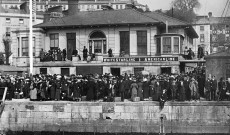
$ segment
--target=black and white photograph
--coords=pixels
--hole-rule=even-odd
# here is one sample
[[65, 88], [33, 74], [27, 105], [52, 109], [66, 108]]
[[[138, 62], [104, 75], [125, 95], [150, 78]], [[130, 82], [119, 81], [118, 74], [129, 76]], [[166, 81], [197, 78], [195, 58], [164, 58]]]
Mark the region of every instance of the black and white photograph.
[[0, 135], [230, 135], [230, 0], [0, 0]]

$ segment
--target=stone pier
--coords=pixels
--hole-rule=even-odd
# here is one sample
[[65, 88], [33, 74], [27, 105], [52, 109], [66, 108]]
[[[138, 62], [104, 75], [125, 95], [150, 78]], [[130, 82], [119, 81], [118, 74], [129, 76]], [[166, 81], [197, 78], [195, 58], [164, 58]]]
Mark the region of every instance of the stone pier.
[[24, 133], [22, 132], [31, 133], [38, 132], [42, 133], [49, 132], [50, 134], [60, 132], [63, 134], [93, 134], [91, 135], [100, 134], [155, 134], [157, 135], [161, 132], [178, 135], [179, 134], [215, 134], [219, 135], [223, 134], [230, 135], [230, 102], [203, 102], [205, 101], [197, 102], [166, 102], [165, 106], [163, 110], [159, 110], [159, 102], [110, 102], [112, 103], [104, 102], [72, 102], [58, 101], [36, 102], [22, 102], [6, 101], [5, 106], [0, 119], [0, 133]]

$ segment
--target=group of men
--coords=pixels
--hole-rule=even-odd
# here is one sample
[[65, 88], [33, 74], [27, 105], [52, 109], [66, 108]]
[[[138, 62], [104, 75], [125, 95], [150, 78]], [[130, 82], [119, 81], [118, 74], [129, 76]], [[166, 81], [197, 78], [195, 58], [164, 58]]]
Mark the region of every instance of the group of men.
[[200, 100], [201, 97], [203, 97], [207, 100], [224, 100], [229, 99], [227, 93], [229, 93], [230, 87], [230, 82], [224, 82], [223, 78], [218, 84], [214, 77], [206, 79], [205, 81], [205, 77], [192, 74], [169, 75], [165, 74], [161, 75], [149, 75], [145, 76], [141, 75], [125, 75], [117, 77], [110, 74], [101, 75], [95, 74], [97, 75], [89, 75], [85, 76], [79, 75], [64, 76], [58, 75], [35, 75], [31, 78], [27, 77], [24, 78], [16, 76], [0, 76], [0, 87], [8, 87], [7, 98], [9, 101], [13, 98], [29, 98], [32, 100], [60, 100], [79, 101], [83, 100], [92, 101], [104, 101], [111, 102], [115, 101], [115, 97], [120, 97], [122, 102], [126, 99], [132, 101], [136, 101], [137, 98], [142, 101], [148, 100], [159, 101], [163, 95], [165, 100], [180, 101]]

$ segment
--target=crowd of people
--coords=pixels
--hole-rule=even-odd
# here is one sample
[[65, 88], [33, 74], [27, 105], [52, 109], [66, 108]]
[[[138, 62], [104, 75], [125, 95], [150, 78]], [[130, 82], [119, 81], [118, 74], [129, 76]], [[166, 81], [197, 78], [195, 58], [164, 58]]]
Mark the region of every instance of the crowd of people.
[[111, 102], [115, 101], [115, 97], [120, 97], [122, 101], [126, 100], [135, 101], [136, 98], [138, 98], [142, 101], [150, 100], [157, 101], [161, 100], [170, 101], [168, 100], [177, 101], [183, 101], [200, 100], [202, 97], [209, 101], [212, 100], [229, 100], [230, 84], [230, 79], [226, 83], [223, 78], [218, 82], [217, 81], [214, 76], [205, 80], [205, 75], [198, 75], [194, 72], [189, 74], [171, 75], [166, 74], [158, 75], [142, 75], [140, 74], [134, 75], [112, 76], [111, 74], [99, 75], [98, 74], [85, 76], [79, 75], [64, 76], [58, 75], [35, 75], [32, 77], [24, 77], [12, 76], [8, 75], [0, 77], [0, 87], [8, 87], [7, 97], [6, 99], [10, 100], [13, 98], [17, 99], [24, 98], [29, 98], [32, 100], [44, 101], [51, 100], [86, 101], [100, 101]]
[[[45, 52], [42, 48], [40, 51], [40, 55], [39, 53], [40, 59], [41, 62], [52, 61], [66, 61], [67, 59], [67, 53], [66, 49], [61, 50], [60, 48], [54, 48], [52, 49], [47, 52]], [[77, 56], [80, 58], [78, 59], [82, 59], [80, 57], [80, 55], [78, 55], [78, 51], [77, 50], [73, 50], [72, 53], [73, 56]], [[70, 59], [71, 61], [72, 59], [72, 55]]]

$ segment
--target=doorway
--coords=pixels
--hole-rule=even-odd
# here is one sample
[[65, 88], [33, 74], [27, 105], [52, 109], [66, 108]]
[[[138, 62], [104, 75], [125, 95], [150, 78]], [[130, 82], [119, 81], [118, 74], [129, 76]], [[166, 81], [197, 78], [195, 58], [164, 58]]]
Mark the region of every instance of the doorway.
[[125, 55], [129, 55], [130, 53], [130, 35], [129, 31], [120, 31], [120, 53], [124, 54]]
[[161, 74], [171, 74], [171, 67], [161, 67]]
[[120, 68], [111, 68], [111, 74], [114, 76], [120, 76]]
[[67, 58], [68, 60], [72, 60], [72, 54], [73, 50], [76, 50], [76, 33], [67, 33]]

